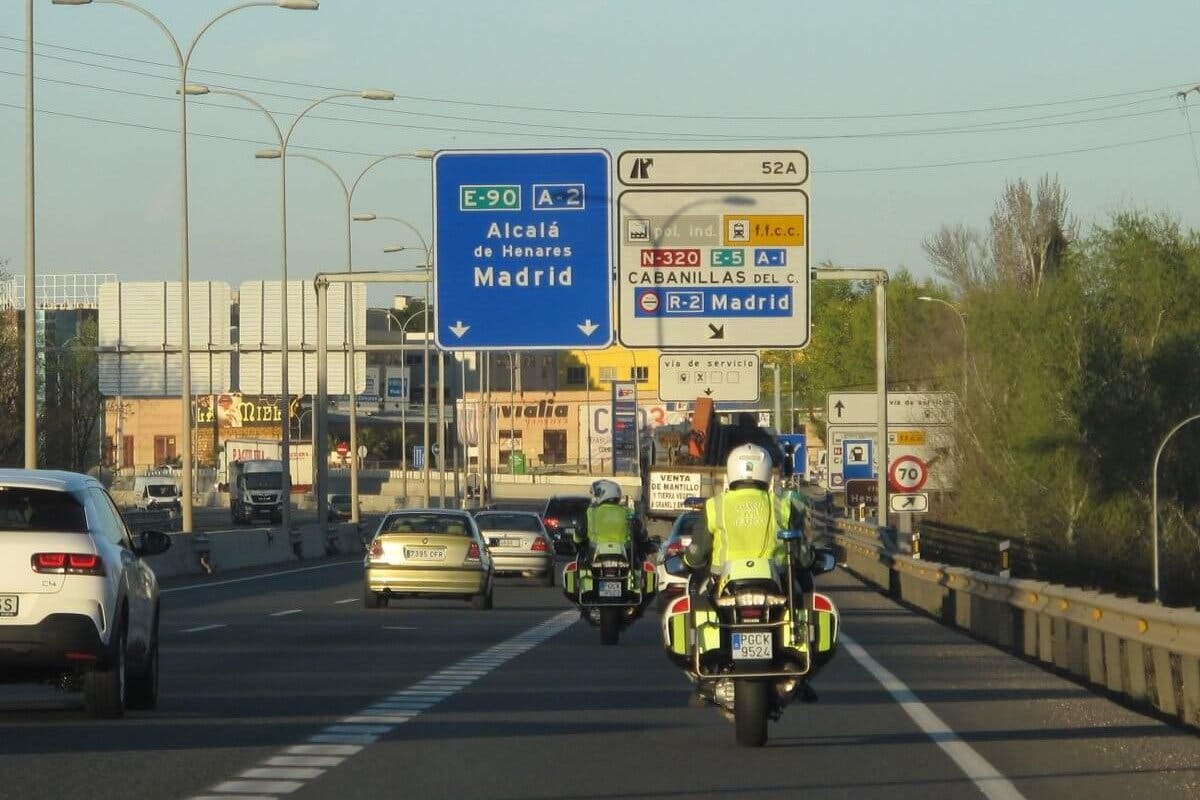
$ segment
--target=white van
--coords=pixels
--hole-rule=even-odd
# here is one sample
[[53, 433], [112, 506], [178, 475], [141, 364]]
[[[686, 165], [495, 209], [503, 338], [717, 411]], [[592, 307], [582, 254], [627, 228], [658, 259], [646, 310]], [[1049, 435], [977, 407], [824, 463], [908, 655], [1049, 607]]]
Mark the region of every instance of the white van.
[[134, 485], [135, 504], [138, 509], [147, 510], [181, 510], [181, 489], [175, 478], [158, 476], [155, 477], [136, 477]]

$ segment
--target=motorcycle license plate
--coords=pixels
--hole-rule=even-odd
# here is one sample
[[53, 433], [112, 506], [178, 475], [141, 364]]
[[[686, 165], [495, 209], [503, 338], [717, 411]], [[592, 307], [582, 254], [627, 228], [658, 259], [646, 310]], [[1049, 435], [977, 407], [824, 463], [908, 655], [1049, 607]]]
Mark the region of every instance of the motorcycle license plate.
[[619, 581], [600, 581], [598, 595], [603, 598], [618, 598], [622, 596], [622, 583]]
[[737, 660], [764, 660], [773, 658], [773, 649], [772, 634], [768, 632], [753, 632], [749, 633], [731, 633], [732, 659]]

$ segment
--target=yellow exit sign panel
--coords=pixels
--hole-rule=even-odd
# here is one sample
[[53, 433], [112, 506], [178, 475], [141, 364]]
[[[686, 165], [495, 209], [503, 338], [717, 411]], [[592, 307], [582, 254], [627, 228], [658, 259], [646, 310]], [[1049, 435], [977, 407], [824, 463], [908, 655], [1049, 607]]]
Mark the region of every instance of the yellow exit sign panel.
[[724, 245], [804, 246], [806, 241], [805, 230], [805, 214], [781, 215], [733, 215], [725, 214], [723, 220], [723, 241]]

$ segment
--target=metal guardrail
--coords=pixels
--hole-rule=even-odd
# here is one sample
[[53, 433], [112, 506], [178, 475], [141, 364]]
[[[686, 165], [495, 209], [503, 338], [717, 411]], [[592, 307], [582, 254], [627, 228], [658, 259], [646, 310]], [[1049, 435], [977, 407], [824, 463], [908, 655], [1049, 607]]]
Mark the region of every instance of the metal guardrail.
[[1147, 705], [1191, 727], [1200, 727], [1200, 611], [1177, 609], [1037, 580], [1010, 578], [900, 554], [888, 529], [810, 511], [812, 532], [833, 542], [845, 566], [893, 596], [971, 634], [1137, 703]]

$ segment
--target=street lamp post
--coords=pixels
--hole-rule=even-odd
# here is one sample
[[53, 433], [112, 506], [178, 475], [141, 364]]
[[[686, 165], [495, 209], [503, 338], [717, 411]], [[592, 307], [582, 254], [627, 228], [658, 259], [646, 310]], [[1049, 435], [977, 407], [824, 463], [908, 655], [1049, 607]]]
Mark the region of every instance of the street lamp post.
[[962, 395], [959, 403], [965, 402], [968, 385], [968, 354], [967, 331], [965, 315], [957, 306], [943, 299], [930, 296], [918, 296], [918, 301], [938, 303], [951, 309], [957, 316], [962, 328], [963, 351], [962, 360]]
[[[379, 90], [367, 90], [356, 92], [341, 92], [328, 95], [313, 102], [297, 115], [285, 133], [280, 127], [273, 114], [255, 99], [239, 91], [192, 85], [188, 90], [195, 94], [221, 94], [239, 98], [266, 116], [275, 134], [279, 149], [256, 152], [257, 158], [279, 158], [281, 163], [281, 238], [280, 331], [281, 341], [280, 364], [281, 388], [279, 400], [281, 419], [281, 459], [285, 465], [283, 480], [284, 498], [281, 523], [285, 535], [290, 533], [291, 473], [290, 444], [290, 405], [291, 390], [289, 376], [290, 348], [289, 319], [288, 258], [286, 157], [290, 138], [298, 122], [316, 107], [333, 99], [353, 97], [369, 100], [390, 100], [395, 96], [390, 92]], [[352, 506], [352, 519], [354, 518], [356, 506]]]
[[26, 469], [35, 469], [37, 465], [36, 343], [35, 338], [36, 314], [35, 277], [36, 242], [35, 229], [35, 150], [33, 57], [34, 39], [33, 0], [27, 0], [26, 15], [26, 198], [24, 321], [24, 460]]
[[[423, 365], [424, 421], [422, 473], [423, 477], [423, 506], [430, 507], [429, 452], [429, 397], [430, 327], [427, 322], [425, 330]], [[359, 213], [354, 215], [355, 221], [365, 222], [384, 220], [395, 222], [408, 228], [420, 241], [425, 258], [425, 268], [431, 268], [432, 253], [425, 238], [415, 226], [399, 217], [369, 213]], [[429, 284], [426, 282], [424, 302], [426, 310], [430, 305]], [[385, 252], [389, 253], [402, 251], [404, 247], [386, 247]], [[444, 409], [439, 405], [439, 415], [444, 415]], [[418, 151], [419, 154], [428, 153], [432, 155], [431, 151]], [[439, 422], [443, 421], [445, 416], [439, 416]]]
[[1192, 422], [1200, 419], [1200, 414], [1195, 414], [1184, 419], [1168, 431], [1157, 448], [1153, 462], [1152, 471], [1152, 515], [1151, 519], [1152, 533], [1152, 578], [1154, 603], [1161, 603], [1160, 586], [1160, 564], [1158, 540], [1158, 481], [1157, 474], [1159, 461], [1162, 453], [1171, 437], [1184, 426]]
[[237, 11], [248, 8], [273, 6], [289, 10], [318, 10], [318, 0], [260, 0], [240, 4], [220, 12], [201, 27], [184, 50], [170, 30], [156, 15], [136, 4], [123, 0], [52, 0], [53, 4], [68, 5], [110, 4], [126, 7], [143, 15], [156, 25], [167, 38], [176, 56], [180, 79], [178, 91], [180, 100], [181, 172], [181, 213], [180, 220], [181, 250], [180, 259], [181, 399], [182, 446], [181, 451], [182, 477], [182, 532], [191, 533], [193, 526], [193, 478], [191, 386], [190, 289], [187, 117], [187, 98], [190, 93], [187, 78], [187, 69], [195, 47], [201, 37], [219, 20]]

